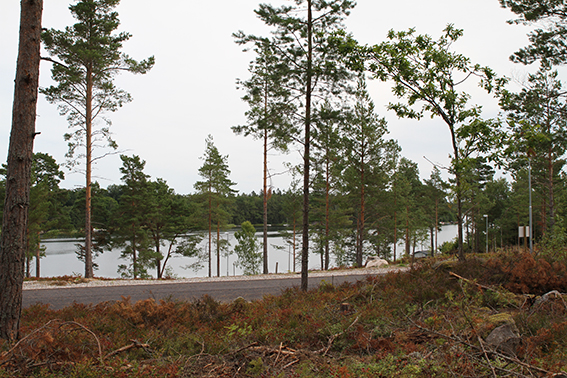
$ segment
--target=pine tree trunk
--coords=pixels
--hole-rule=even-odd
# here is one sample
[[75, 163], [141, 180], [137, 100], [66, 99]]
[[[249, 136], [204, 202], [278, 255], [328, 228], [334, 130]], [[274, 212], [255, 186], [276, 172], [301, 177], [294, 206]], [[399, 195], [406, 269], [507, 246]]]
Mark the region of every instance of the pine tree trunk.
[[267, 167], [267, 154], [268, 132], [266, 128], [264, 131], [264, 151], [263, 184], [263, 274], [268, 274], [268, 241], [267, 235], [268, 231], [267, 229], [268, 219], [267, 200], [268, 202], [267, 181], [268, 170]]
[[301, 272], [301, 290], [307, 291], [308, 287], [308, 268], [309, 246], [309, 189], [310, 181], [309, 177], [310, 173], [310, 137], [311, 115], [312, 70], [312, 55], [313, 51], [312, 40], [312, 29], [313, 25], [312, 14], [312, 1], [308, 0], [307, 3], [308, 18], [307, 23], [307, 51], [308, 55], [307, 62], [306, 98], [305, 109], [305, 129], [304, 152], [304, 176], [303, 199], [303, 230], [302, 249]]
[[87, 68], [86, 78], [87, 82], [86, 91], [86, 112], [85, 116], [86, 124], [86, 194], [85, 217], [85, 278], [91, 278], [94, 276], [92, 254], [92, 218], [91, 193], [92, 185], [91, 181], [92, 169], [92, 100], [93, 84], [92, 69], [89, 65]]
[[35, 131], [36, 109], [38, 92], [41, 23], [43, 0], [21, 0], [20, 37], [14, 96], [12, 126], [8, 156], [8, 163], [6, 177], [6, 189], [2, 228], [0, 256], [0, 322], [0, 338], [15, 340], [19, 335], [19, 324], [22, 306], [22, 290], [24, 275], [24, 266], [30, 192], [31, 168]]
[[356, 256], [356, 263], [357, 267], [362, 267], [364, 238], [365, 228], [365, 175], [364, 156], [362, 157], [361, 172], [361, 180], [360, 203], [360, 212], [358, 238], [358, 242]]
[[40, 257], [41, 247], [40, 234], [38, 231], [38, 242], [36, 252], [36, 278], [40, 278]]
[[[217, 244], [216, 242], [217, 248], [216, 254], [217, 260], [217, 277], [220, 277], [220, 268], [221, 270], [220, 263], [220, 221], [217, 221]], [[217, 214], [218, 212], [218, 203], [217, 205]]]
[[326, 166], [326, 188], [325, 193], [326, 197], [325, 202], [325, 231], [324, 260], [324, 270], [329, 270], [330, 250], [329, 242], [330, 232], [330, 172], [329, 151], [327, 151]]

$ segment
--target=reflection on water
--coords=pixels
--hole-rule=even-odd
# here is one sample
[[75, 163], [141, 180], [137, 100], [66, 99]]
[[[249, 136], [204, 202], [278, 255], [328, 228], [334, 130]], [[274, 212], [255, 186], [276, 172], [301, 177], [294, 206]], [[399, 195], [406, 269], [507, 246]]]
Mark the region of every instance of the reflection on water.
[[[82, 240], [74, 239], [58, 240], [47, 240], [42, 243], [46, 248], [46, 256], [41, 261], [41, 275], [45, 277], [68, 275], [84, 275], [84, 264], [76, 257], [77, 244], [82, 244]], [[293, 251], [290, 245], [277, 233], [268, 233], [268, 260], [270, 273], [278, 272], [288, 272], [293, 271]], [[119, 264], [128, 264], [129, 261], [120, 259], [120, 250], [113, 250], [99, 255], [95, 260], [99, 267], [94, 276], [113, 278], [119, 277], [117, 270]], [[196, 272], [185, 267], [195, 262], [195, 259], [177, 256], [173, 256], [167, 263], [176, 277], [204, 277], [208, 275], [208, 266]], [[222, 257], [220, 272], [221, 276], [242, 274], [242, 270], [235, 266], [236, 255]], [[456, 236], [457, 225], [445, 225], [438, 236], [438, 245], [451, 240]], [[309, 269], [320, 269], [320, 256], [312, 253], [309, 258]], [[231, 251], [236, 243], [233, 231], [223, 232], [221, 238], [229, 240]], [[301, 235], [297, 235], [296, 261], [297, 271], [299, 271]], [[216, 277], [216, 258], [215, 251], [213, 251], [214, 259], [212, 274]], [[397, 246], [398, 255], [405, 249], [402, 243]], [[428, 249], [429, 243], [428, 241], [417, 249]], [[201, 244], [204, 249], [207, 245], [207, 239]], [[257, 232], [257, 237], [261, 240], [262, 234]], [[155, 277], [155, 270], [148, 271]]]

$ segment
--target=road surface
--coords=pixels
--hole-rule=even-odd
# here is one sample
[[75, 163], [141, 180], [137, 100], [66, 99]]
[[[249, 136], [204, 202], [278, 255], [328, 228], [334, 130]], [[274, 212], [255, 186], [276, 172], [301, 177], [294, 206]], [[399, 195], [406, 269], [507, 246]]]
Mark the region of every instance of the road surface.
[[[60, 309], [74, 303], [93, 304], [108, 301], [118, 301], [125, 297], [130, 297], [132, 302], [150, 298], [157, 300], [165, 299], [180, 300], [195, 300], [206, 294], [218, 301], [229, 302], [239, 297], [249, 300], [257, 300], [266, 295], [279, 295], [285, 288], [300, 287], [300, 277], [295, 275], [284, 278], [276, 276], [273, 278], [200, 281], [196, 282], [163, 283], [159, 282], [127, 285], [95, 286], [80, 287], [76, 286], [34, 289], [24, 289], [23, 294], [23, 307], [25, 308], [37, 303], [49, 304], [51, 309]], [[344, 282], [354, 282], [365, 279], [369, 274], [382, 274], [386, 272], [372, 271], [371, 273], [357, 274], [331, 274], [309, 277], [309, 288], [317, 287], [324, 279], [328, 284], [338, 285]]]

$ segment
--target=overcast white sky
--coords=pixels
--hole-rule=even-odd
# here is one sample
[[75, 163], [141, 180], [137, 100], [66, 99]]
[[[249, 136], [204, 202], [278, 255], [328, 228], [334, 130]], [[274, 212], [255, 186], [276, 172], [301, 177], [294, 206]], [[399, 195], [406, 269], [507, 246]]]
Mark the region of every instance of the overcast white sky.
[[[122, 23], [119, 30], [130, 32], [133, 36], [125, 45], [124, 52], [139, 60], [155, 54], [156, 66], [145, 76], [125, 74], [116, 79], [116, 85], [132, 94], [134, 101], [110, 116], [113, 122], [112, 130], [121, 150], [129, 155], [136, 154], [146, 161], [146, 173], [155, 178], [163, 178], [179, 193], [193, 193], [208, 133], [213, 135], [215, 144], [223, 155], [229, 155], [229, 164], [237, 190], [247, 193], [261, 190], [262, 164], [262, 142], [233, 134], [229, 127], [245, 123], [246, 104], [241, 101], [242, 93], [236, 89], [235, 79], [247, 77], [248, 62], [253, 59], [252, 53], [243, 53], [230, 35], [237, 30], [266, 35], [269, 30], [254, 16], [259, 0], [228, 0], [208, 1], [186, 0], [123, 0], [117, 9]], [[492, 67], [499, 75], [519, 77], [525, 74], [527, 68], [509, 62], [508, 57], [518, 48], [527, 44], [526, 27], [509, 25], [505, 22], [514, 15], [499, 6], [498, 0], [400, 0], [394, 1], [360, 0], [346, 21], [347, 29], [362, 43], [374, 44], [383, 41], [389, 29], [402, 30], [415, 27], [419, 33], [438, 37], [446, 24], [451, 23], [465, 31], [464, 37], [454, 46], [456, 51], [469, 56], [473, 62]], [[422, 177], [429, 177], [431, 166], [424, 158], [446, 165], [451, 147], [447, 127], [439, 120], [414, 121], [400, 120], [384, 108], [390, 97], [388, 88], [373, 82], [369, 87], [378, 113], [389, 120], [390, 137], [399, 141], [403, 155], [419, 164]], [[20, 1], [4, 0], [0, 12], [0, 160], [5, 161], [8, 148], [18, 37]], [[36, 128], [41, 134], [36, 138], [35, 151], [49, 153], [61, 164], [68, 149], [62, 135], [68, 130], [66, 118], [59, 116], [55, 105], [50, 105], [40, 95]], [[68, 0], [44, 0], [43, 27], [61, 29], [74, 22], [68, 10]], [[94, 174], [103, 187], [120, 183], [120, 158], [112, 155], [98, 163]], [[483, 105], [489, 117], [498, 113], [496, 103], [475, 89], [473, 101]], [[282, 160], [298, 161], [300, 155], [295, 151], [286, 156], [271, 156], [272, 172], [280, 171]], [[85, 185], [81, 173], [68, 173], [62, 187], [71, 188]], [[40, 86], [50, 85], [50, 64], [41, 62]], [[285, 175], [273, 178], [273, 186], [286, 189], [289, 181]], [[274, 0], [271, 4], [282, 4], [290, 1]]]

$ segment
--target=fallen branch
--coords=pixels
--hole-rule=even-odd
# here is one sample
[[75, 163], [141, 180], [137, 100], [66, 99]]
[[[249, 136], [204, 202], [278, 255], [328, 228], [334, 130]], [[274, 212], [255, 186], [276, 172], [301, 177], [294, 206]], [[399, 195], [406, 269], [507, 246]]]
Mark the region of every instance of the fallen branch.
[[461, 276], [453, 272], [449, 272], [449, 276], [450, 275], [468, 283], [472, 285], [474, 285], [481, 289], [488, 290], [496, 292], [499, 292], [495, 289], [484, 285], [482, 285], [474, 281]]
[[549, 301], [551, 296], [553, 295], [557, 298], [561, 299], [566, 310], [567, 310], [567, 304], [564, 299], [561, 293], [560, 294], [557, 290], [553, 290], [543, 295], [535, 301], [534, 306], [534, 307], [538, 307], [533, 310], [534, 311], [535, 311], [544, 303]]
[[144, 344], [139, 342], [135, 340], [131, 340], [132, 344], [122, 347], [112, 352], [111, 352], [104, 357], [103, 360], [105, 360], [113, 356], [118, 354], [129, 350], [135, 348], [140, 348], [151, 354], [154, 352], [150, 350], [151, 346], [148, 344]]

